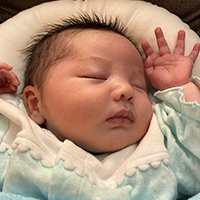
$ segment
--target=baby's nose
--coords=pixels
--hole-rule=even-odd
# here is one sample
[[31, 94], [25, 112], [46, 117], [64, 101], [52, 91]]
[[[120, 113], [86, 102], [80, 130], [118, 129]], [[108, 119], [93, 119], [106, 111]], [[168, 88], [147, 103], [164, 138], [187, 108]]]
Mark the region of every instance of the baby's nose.
[[134, 99], [133, 89], [131, 85], [128, 81], [119, 81], [115, 83], [114, 88], [112, 93], [112, 97], [114, 101], [118, 101], [122, 100], [127, 101], [132, 104]]

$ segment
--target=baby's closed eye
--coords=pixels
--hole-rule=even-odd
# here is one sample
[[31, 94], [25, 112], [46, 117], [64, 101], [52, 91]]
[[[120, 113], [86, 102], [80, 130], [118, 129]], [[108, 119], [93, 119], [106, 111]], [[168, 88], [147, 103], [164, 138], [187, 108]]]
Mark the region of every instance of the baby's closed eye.
[[107, 80], [108, 79], [107, 76], [100, 74], [88, 74], [84, 75], [80, 75], [78, 76], [79, 78], [92, 79], [103, 80]]

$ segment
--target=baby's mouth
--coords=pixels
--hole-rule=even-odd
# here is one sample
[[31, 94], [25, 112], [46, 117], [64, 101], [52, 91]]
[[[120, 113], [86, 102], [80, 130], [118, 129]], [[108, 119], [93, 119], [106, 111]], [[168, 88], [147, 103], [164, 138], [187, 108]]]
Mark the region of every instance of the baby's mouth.
[[127, 125], [132, 124], [134, 120], [134, 116], [132, 111], [124, 109], [122, 109], [111, 117], [106, 120], [109, 123], [117, 125]]

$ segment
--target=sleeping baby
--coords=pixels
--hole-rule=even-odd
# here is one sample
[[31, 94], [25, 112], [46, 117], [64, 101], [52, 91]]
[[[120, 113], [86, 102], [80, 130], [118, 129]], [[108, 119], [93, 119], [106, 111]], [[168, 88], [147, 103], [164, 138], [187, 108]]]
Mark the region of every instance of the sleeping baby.
[[[28, 48], [29, 54], [23, 93], [23, 100], [27, 114], [19, 109], [23, 101], [19, 101], [10, 109], [23, 116], [18, 120], [4, 108], [12, 105], [4, 100], [0, 101], [2, 115], [0, 119], [4, 124], [4, 128], [0, 136], [1, 146], [0, 157], [3, 161], [0, 165], [0, 185], [2, 191], [40, 199], [156, 199], [168, 199], [187, 198], [196, 194], [200, 191], [200, 157], [199, 150], [200, 138], [198, 133], [200, 129], [200, 92], [198, 86], [198, 78], [191, 78], [192, 67], [199, 53], [200, 44], [196, 44], [188, 56], [184, 56], [185, 36], [184, 30], [178, 32], [175, 50], [171, 53], [161, 28], [154, 30], [159, 50], [159, 57], [146, 40], [141, 44], [147, 60], [143, 63], [136, 44], [128, 35], [125, 29], [118, 23], [111, 23], [95, 19], [87, 20], [87, 15], [79, 19], [72, 19], [54, 27]], [[12, 67], [4, 63], [0, 63], [0, 93], [14, 93], [19, 85], [19, 81], [12, 71]], [[148, 97], [146, 79], [157, 91], [154, 96], [161, 101], [153, 106]], [[5, 129], [5, 121], [10, 123]]]

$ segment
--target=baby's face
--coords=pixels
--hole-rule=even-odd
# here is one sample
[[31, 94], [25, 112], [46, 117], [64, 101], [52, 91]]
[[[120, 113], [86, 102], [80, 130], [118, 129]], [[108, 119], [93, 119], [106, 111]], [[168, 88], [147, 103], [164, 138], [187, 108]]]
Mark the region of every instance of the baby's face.
[[119, 150], [138, 141], [143, 137], [147, 130], [152, 116], [152, 106], [148, 98], [146, 91], [146, 84], [144, 74], [143, 63], [138, 52], [132, 43], [124, 37], [116, 33], [100, 30], [86, 30], [76, 36], [73, 40], [72, 44], [75, 49], [75, 56], [70, 59], [66, 59], [52, 68], [45, 83], [40, 105], [40, 110], [46, 121], [46, 127], [50, 130], [61, 140], [68, 139], [90, 152], [97, 153], [110, 152]]

